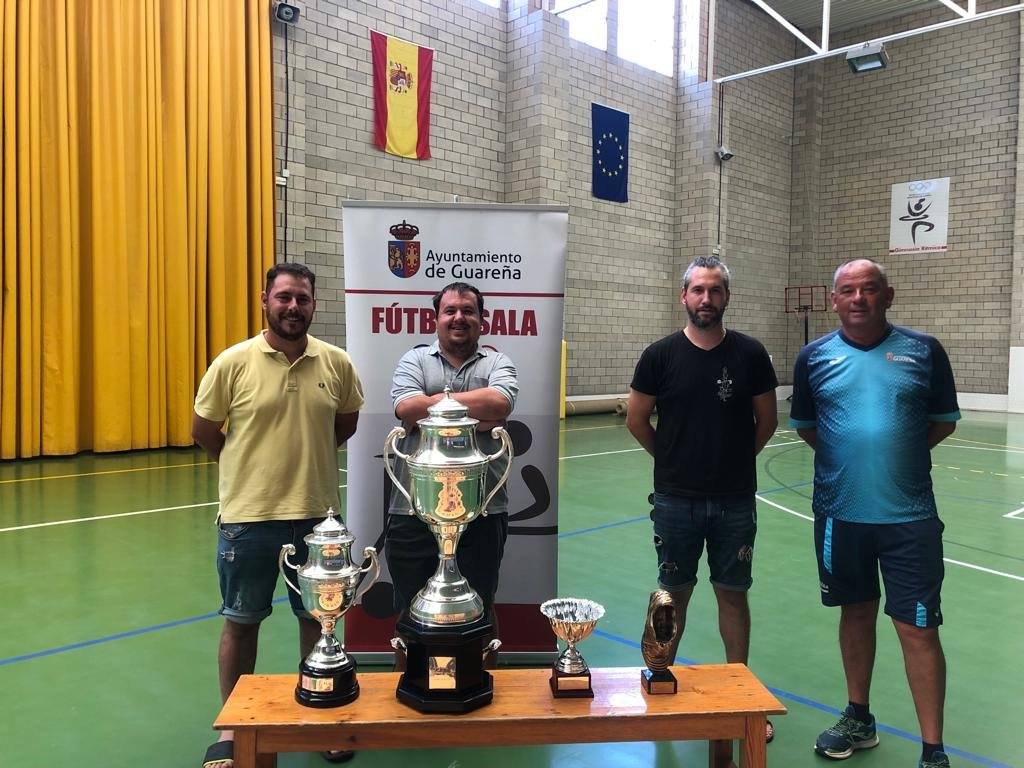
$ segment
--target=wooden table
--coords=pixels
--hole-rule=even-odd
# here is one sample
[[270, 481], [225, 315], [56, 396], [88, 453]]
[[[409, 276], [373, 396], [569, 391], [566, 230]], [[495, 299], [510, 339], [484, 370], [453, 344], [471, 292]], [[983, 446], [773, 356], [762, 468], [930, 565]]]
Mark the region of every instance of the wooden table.
[[680, 687], [676, 695], [647, 695], [641, 688], [639, 667], [591, 669], [595, 699], [553, 699], [548, 684], [550, 669], [495, 669], [493, 703], [463, 715], [422, 714], [403, 705], [394, 698], [399, 673], [361, 673], [361, 697], [347, 706], [330, 709], [305, 708], [294, 701], [295, 675], [243, 675], [213, 725], [217, 729], [233, 729], [235, 768], [274, 768], [278, 752], [448, 747], [474, 747], [630, 741], [710, 740], [709, 765], [714, 768], [728, 767], [728, 759], [720, 757], [715, 743], [741, 739], [741, 765], [745, 768], [761, 768], [766, 765], [765, 721], [768, 714], [785, 714], [786, 709], [743, 664], [672, 667]]

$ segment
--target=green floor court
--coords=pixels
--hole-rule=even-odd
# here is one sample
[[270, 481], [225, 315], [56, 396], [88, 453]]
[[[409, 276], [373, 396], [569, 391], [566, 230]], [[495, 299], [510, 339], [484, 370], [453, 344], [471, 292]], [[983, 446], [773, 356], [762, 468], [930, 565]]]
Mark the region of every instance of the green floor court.
[[[217, 709], [216, 648], [221, 623], [214, 567], [216, 468], [196, 449], [0, 463], [0, 713], [0, 766], [6, 768], [142, 766], [164, 768], [199, 766]], [[945, 626], [942, 633], [949, 666], [946, 744], [954, 766], [1024, 766], [1024, 599], [1024, 416], [968, 413], [953, 436], [933, 451], [935, 489], [946, 532]], [[769, 749], [770, 765], [788, 767], [829, 765], [810, 751], [816, 734], [832, 722], [846, 699], [836, 639], [836, 612], [820, 606], [810, 524], [811, 453], [792, 431], [781, 429], [759, 458], [759, 533], [751, 598], [753, 614], [752, 668], [789, 708]], [[579, 416], [563, 422], [561, 438], [559, 594], [595, 598], [608, 612], [582, 650], [592, 666], [641, 665], [638, 641], [655, 572], [647, 504], [652, 464], [629, 435], [620, 416]], [[638, 744], [363, 753], [351, 765], [363, 768], [464, 768], [507, 766], [634, 768], [707, 765], [703, 743]], [[845, 763], [860, 768], [916, 767], [919, 750], [915, 719], [894, 631], [886, 619], [881, 625], [872, 706], [880, 724], [882, 745]], [[702, 571], [680, 652], [688, 661], [722, 661], [711, 590]], [[296, 667], [296, 627], [288, 611], [278, 609], [264, 625], [258, 671], [287, 673]], [[280, 766], [327, 766], [317, 755], [284, 755]]]

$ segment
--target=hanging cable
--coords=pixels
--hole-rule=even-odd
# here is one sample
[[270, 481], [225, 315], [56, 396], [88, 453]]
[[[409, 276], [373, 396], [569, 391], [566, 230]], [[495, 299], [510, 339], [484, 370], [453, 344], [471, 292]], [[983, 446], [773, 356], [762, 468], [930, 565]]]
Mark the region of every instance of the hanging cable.
[[282, 177], [284, 182], [282, 186], [282, 244], [283, 261], [288, 262], [288, 228], [289, 214], [288, 205], [289, 167], [290, 155], [289, 151], [290, 127], [290, 80], [289, 49], [290, 45], [289, 38], [289, 24], [283, 24], [284, 38], [285, 101], [284, 110], [284, 152]]
[[[725, 159], [719, 158], [719, 167], [718, 203], [717, 214], [717, 241], [716, 245], [721, 249], [722, 239], [722, 211], [723, 189], [723, 179]], [[723, 82], [719, 87], [718, 126], [717, 147], [724, 147], [724, 113], [725, 85]]]

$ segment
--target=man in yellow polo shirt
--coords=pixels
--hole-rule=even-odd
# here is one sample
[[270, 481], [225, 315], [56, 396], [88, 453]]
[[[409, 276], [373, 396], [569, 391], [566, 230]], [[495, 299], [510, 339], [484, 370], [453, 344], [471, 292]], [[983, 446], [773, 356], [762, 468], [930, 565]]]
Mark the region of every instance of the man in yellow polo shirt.
[[[219, 528], [217, 564], [225, 620], [219, 647], [219, 678], [222, 697], [225, 701], [241, 675], [254, 672], [260, 623], [271, 613], [281, 547], [289, 542], [297, 548], [296, 562], [303, 563], [308, 555], [303, 539], [324, 517], [328, 507], [339, 508], [338, 447], [354, 434], [363, 398], [359, 378], [346, 351], [307, 335], [315, 309], [315, 274], [304, 265], [284, 262], [270, 269], [261, 299], [268, 327], [257, 336], [228, 348], [212, 362], [199, 387], [194, 408], [193, 437], [219, 465]], [[298, 595], [288, 589], [291, 605], [300, 625], [300, 658], [307, 656], [320, 634], [320, 626], [305, 610]], [[226, 730], [206, 753], [205, 768], [232, 766], [233, 733]], [[332, 752], [329, 759], [343, 756]]]

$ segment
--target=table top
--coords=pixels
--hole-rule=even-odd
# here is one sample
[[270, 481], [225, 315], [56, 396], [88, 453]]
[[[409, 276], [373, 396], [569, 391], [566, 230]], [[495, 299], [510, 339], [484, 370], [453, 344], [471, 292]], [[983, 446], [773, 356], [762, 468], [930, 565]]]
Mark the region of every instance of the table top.
[[[553, 698], [549, 685], [550, 669], [494, 669], [494, 696], [491, 704], [465, 714], [420, 713], [399, 702], [395, 696], [399, 672], [360, 673], [360, 697], [349, 705], [322, 710], [299, 705], [293, 697], [298, 675], [243, 675], [215, 722], [214, 728], [239, 730], [275, 728], [310, 730], [332, 729], [372, 736], [373, 732], [390, 733], [389, 742], [399, 733], [414, 733], [424, 745], [433, 741], [427, 734], [434, 732], [439, 742], [458, 734], [460, 743], [557, 743], [557, 734], [589, 720], [600, 726], [589, 737], [567, 738], [565, 742], [576, 741], [642, 739], [643, 733], [629, 731], [630, 724], [651, 726], [659, 720], [678, 725], [682, 718], [702, 720], [727, 719], [740, 723], [746, 715], [784, 714], [787, 710], [743, 664], [672, 666], [679, 685], [677, 694], [648, 695], [641, 687], [641, 668], [591, 668], [594, 698]], [[549, 737], [531, 741], [519, 730], [530, 724], [550, 733]], [[603, 729], [621, 731], [617, 735]]]

